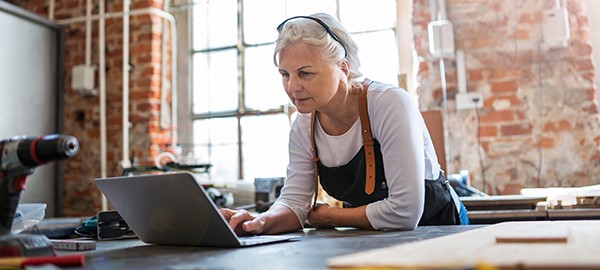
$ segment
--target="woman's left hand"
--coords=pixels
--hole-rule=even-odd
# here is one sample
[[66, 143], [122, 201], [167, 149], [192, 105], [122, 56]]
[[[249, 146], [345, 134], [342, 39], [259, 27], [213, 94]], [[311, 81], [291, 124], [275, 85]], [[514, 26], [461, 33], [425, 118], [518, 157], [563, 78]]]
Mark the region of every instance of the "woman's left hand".
[[313, 209], [309, 212], [308, 217], [308, 223], [312, 226], [319, 228], [331, 228], [335, 226], [331, 219], [331, 211], [334, 209], [329, 204], [323, 203], [317, 203]]

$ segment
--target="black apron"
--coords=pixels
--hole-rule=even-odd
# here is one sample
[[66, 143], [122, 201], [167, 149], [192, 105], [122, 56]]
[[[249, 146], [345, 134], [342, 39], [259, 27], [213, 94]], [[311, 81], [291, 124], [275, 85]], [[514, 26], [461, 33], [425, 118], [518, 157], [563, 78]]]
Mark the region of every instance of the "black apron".
[[[357, 207], [384, 199], [388, 197], [388, 188], [385, 176], [380, 144], [374, 139], [375, 161], [376, 167], [375, 188], [372, 194], [368, 195], [365, 192], [365, 162], [364, 145], [360, 150], [348, 164], [338, 167], [330, 168], [323, 165], [318, 160], [318, 172], [321, 184], [323, 188], [329, 195], [338, 200], [344, 202], [344, 207]], [[446, 180], [442, 172], [437, 180], [425, 180], [425, 200], [424, 211], [419, 222], [418, 226], [429, 225], [461, 225], [458, 212], [445, 182]]]
[[[320, 162], [314, 136], [316, 114], [312, 113], [311, 128], [311, 139], [314, 164], [316, 168], [314, 175], [316, 187], [317, 175], [318, 174], [322, 188], [331, 196], [340, 201], [344, 202], [345, 207], [357, 207], [388, 198], [388, 189], [384, 169], [381, 147], [378, 141], [372, 138], [370, 123], [368, 114], [367, 97], [368, 86], [363, 85], [363, 90], [360, 94], [359, 101], [359, 113], [361, 124], [361, 135], [363, 139], [363, 145], [360, 150], [348, 164], [334, 168], [326, 167]], [[425, 196], [424, 211], [418, 225], [456, 225], [461, 224], [459, 210], [462, 204], [456, 194], [454, 201], [451, 194], [452, 188], [441, 172], [437, 179], [424, 180]], [[367, 164], [371, 166], [367, 172]], [[315, 191], [315, 201], [318, 193]], [[464, 219], [467, 219], [465, 209]]]

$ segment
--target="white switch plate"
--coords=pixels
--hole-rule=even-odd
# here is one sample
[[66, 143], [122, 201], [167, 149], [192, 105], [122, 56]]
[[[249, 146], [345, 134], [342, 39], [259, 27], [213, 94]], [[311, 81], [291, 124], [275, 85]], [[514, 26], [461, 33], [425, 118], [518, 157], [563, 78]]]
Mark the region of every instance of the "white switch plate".
[[562, 8], [554, 8], [550, 10], [546, 10], [543, 14], [542, 26], [542, 30], [544, 44], [550, 47], [567, 47], [570, 36], [570, 32], [568, 14], [567, 8]]
[[472, 92], [460, 93], [460, 92], [456, 94], [456, 102], [457, 110], [465, 109], [469, 109], [482, 108], [483, 106], [483, 97], [482, 93], [478, 92]]

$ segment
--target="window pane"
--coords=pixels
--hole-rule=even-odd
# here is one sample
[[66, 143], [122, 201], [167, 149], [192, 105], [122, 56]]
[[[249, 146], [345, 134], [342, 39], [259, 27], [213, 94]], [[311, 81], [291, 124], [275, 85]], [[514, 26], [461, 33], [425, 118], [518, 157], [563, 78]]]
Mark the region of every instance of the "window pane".
[[232, 117], [230, 118], [217, 118], [205, 120], [197, 120], [193, 122], [194, 142], [194, 158], [199, 164], [208, 163], [212, 164], [209, 180], [218, 181], [229, 181], [239, 179], [238, 166], [238, 145], [237, 118]]
[[[276, 40], [277, 36], [276, 26], [283, 21], [285, 16], [285, 1], [277, 0], [244, 0], [244, 42], [247, 44], [255, 44], [273, 42]], [[268, 12], [268, 16], [264, 16], [266, 12]], [[268, 11], [264, 8], [268, 6]]]
[[[314, 13], [327, 13], [335, 17], [336, 17], [336, 0], [287, 0], [287, 14], [285, 18], [300, 15], [310, 15]], [[364, 7], [364, 1], [362, 5]]]
[[245, 76], [245, 91], [246, 107], [254, 109], [263, 109], [263, 110], [276, 108], [288, 103], [289, 99], [285, 93], [281, 80], [281, 76], [278, 71], [272, 60], [273, 58], [274, 45], [248, 48], [245, 55], [246, 59], [244, 68]]
[[376, 3], [367, 3], [363, 0], [340, 0], [340, 20], [347, 30], [351, 32], [370, 30], [376, 30], [387, 29], [395, 27], [397, 13], [395, 0], [377, 0]]
[[244, 178], [250, 180], [261, 177], [285, 177], [287, 166], [289, 161], [288, 154], [288, 143], [290, 124], [286, 114], [280, 114], [276, 115], [248, 116], [241, 119], [242, 130], [243, 151], [244, 173]]
[[198, 53], [194, 54], [193, 65], [194, 74], [193, 81], [194, 107], [193, 112], [197, 114], [202, 113], [224, 111], [236, 110], [238, 106], [238, 81], [237, 58], [237, 50], [233, 50], [216, 51], [204, 53]]
[[237, 44], [237, 0], [219, 0], [217, 1], [205, 1], [199, 4], [194, 5], [193, 12], [193, 49], [196, 50], [219, 47], [230, 46]]
[[398, 76], [399, 70], [398, 51], [394, 31], [390, 30], [360, 34], [352, 35], [359, 48], [359, 58], [361, 62], [361, 71], [365, 77], [387, 83], [398, 85]]
[[[246, 44], [257, 44], [261, 43], [274, 42], [277, 37], [276, 27], [284, 20], [289, 17], [300, 15], [308, 15], [319, 12], [328, 13], [335, 16], [336, 12], [336, 4], [335, 0], [289, 0], [285, 1], [279, 0], [244, 0], [244, 40]], [[268, 16], [265, 16], [265, 6], [268, 6]]]

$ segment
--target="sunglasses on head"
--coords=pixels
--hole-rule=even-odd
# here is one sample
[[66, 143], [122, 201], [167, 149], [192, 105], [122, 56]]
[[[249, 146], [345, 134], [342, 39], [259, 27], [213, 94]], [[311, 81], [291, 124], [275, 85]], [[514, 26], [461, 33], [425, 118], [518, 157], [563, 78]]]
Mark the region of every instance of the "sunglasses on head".
[[335, 34], [329, 26], [321, 20], [317, 18], [308, 16], [295, 16], [287, 19], [278, 25], [277, 30], [277, 31], [281, 31], [283, 27], [288, 21], [301, 18], [313, 20], [321, 25], [331, 37], [341, 45], [345, 52], [345, 57], [347, 57], [348, 53], [346, 48], [339, 38]]

